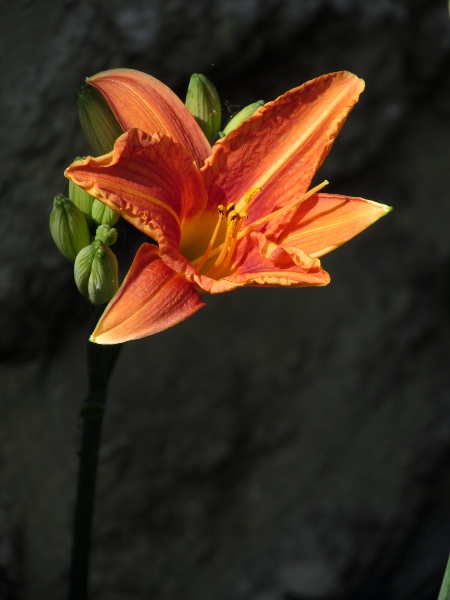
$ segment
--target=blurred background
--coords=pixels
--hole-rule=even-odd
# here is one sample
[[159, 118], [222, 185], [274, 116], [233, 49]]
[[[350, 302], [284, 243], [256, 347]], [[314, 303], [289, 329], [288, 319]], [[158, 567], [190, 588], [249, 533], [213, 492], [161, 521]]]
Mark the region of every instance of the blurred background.
[[[125, 346], [111, 383], [100, 462], [92, 559], [92, 599], [106, 600], [436, 600], [450, 546], [450, 350], [449, 346], [450, 250], [450, 29], [447, 2], [434, 0], [64, 0], [56, 3], [24, 0], [0, 8], [1, 229], [0, 298], [0, 600], [65, 599], [80, 433], [77, 416], [86, 389], [85, 352], [91, 325], [89, 308], [74, 286], [71, 264], [58, 254], [47, 227], [54, 194], [68, 191], [62, 172], [76, 155], [89, 153], [76, 116], [75, 92], [86, 76], [117, 66], [141, 69], [164, 81], [184, 99], [191, 73], [205, 73], [215, 84], [224, 103], [225, 120], [253, 100], [269, 100], [309, 79], [334, 70], [348, 69], [366, 80], [366, 89], [319, 174], [331, 181], [327, 191], [361, 196], [394, 206], [393, 212], [347, 245], [321, 259], [332, 280], [327, 288], [287, 290], [249, 289], [207, 298], [207, 307], [178, 327]], [[121, 221], [118, 226], [123, 245], [134, 241], [132, 230]], [[124, 272], [132, 257], [122, 248], [121, 267]]]

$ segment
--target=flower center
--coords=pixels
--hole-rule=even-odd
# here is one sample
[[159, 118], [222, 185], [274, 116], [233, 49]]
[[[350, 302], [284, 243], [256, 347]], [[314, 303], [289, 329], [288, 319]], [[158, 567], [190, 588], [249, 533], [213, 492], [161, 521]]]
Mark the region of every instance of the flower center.
[[[209, 243], [204, 254], [200, 257], [192, 261], [192, 265], [196, 267], [199, 272], [210, 258], [217, 256], [217, 258], [211, 267], [206, 271], [205, 275], [209, 277], [219, 277], [224, 271], [230, 262], [238, 241], [247, 235], [256, 228], [276, 218], [296, 207], [328, 184], [327, 179], [320, 184], [316, 186], [300, 197], [283, 207], [253, 222], [242, 230], [242, 220], [248, 218], [247, 212], [236, 211], [236, 203], [232, 202], [226, 208], [223, 204], [218, 206], [219, 217]], [[214, 246], [223, 219], [227, 219], [226, 228], [226, 232], [224, 242], [214, 248]], [[256, 187], [249, 190], [238, 204], [248, 205], [249, 201], [262, 189]]]
[[215, 252], [218, 256], [211, 268], [207, 271], [206, 275], [210, 276], [225, 268], [228, 264], [235, 247], [237, 239], [237, 234], [241, 226], [242, 219], [249, 217], [245, 212], [240, 212], [236, 211], [236, 205], [233, 201], [226, 208], [223, 204], [218, 206], [219, 217], [207, 248], [203, 256], [192, 263], [200, 270], [202, 269], [210, 256], [219, 231], [222, 220], [226, 219], [226, 231], [224, 243], [215, 249], [221, 252]]

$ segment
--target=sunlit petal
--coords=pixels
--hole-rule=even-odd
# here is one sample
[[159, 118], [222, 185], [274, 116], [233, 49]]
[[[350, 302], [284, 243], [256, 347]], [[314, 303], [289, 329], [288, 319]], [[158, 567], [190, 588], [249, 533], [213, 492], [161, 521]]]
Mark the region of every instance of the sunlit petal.
[[299, 287], [328, 285], [330, 279], [328, 273], [322, 268], [319, 260], [311, 257], [301, 250], [287, 247], [268, 241], [262, 233], [254, 232], [238, 243], [235, 256], [227, 273], [223, 274], [220, 279], [211, 283], [209, 291], [213, 293], [219, 293], [244, 286], [283, 287]]
[[145, 243], [138, 251], [128, 274], [119, 290], [104, 312], [91, 337], [92, 341], [102, 344], [116, 344], [154, 334], [180, 322], [192, 315], [204, 305], [199, 294], [185, 278], [168, 267], [161, 259], [157, 246]]
[[107, 71], [101, 72], [87, 79], [87, 83], [98, 89], [107, 101], [125, 131], [134, 128], [142, 129], [148, 133], [168, 134], [174, 141], [182, 143], [194, 157], [198, 166], [202, 165], [211, 152], [209, 143], [195, 120], [183, 103], [170, 88], [150, 75], [131, 69], [114, 69]]
[[313, 257], [319, 257], [335, 249], [368, 227], [391, 210], [388, 206], [360, 198], [318, 193], [302, 203], [294, 217], [280, 229], [277, 241], [285, 246], [300, 248]]
[[248, 207], [249, 222], [258, 219], [265, 214], [290, 202], [306, 192], [315, 173], [327, 155], [349, 112], [357, 101], [365, 82], [347, 71], [322, 76], [288, 92], [282, 96], [258, 109], [255, 114], [213, 147], [212, 155], [203, 169], [206, 187], [209, 192], [211, 205], [242, 200], [251, 188], [262, 188], [253, 198]]
[[101, 200], [147, 235], [154, 237], [161, 243], [166, 242], [172, 245], [180, 245], [180, 229], [184, 220], [201, 210], [207, 201], [201, 177], [192, 157], [181, 144], [176, 144], [168, 136], [150, 136], [141, 130], [130, 130], [118, 139], [113, 152], [98, 158], [89, 158], [73, 163], [66, 171], [66, 176], [95, 197]]

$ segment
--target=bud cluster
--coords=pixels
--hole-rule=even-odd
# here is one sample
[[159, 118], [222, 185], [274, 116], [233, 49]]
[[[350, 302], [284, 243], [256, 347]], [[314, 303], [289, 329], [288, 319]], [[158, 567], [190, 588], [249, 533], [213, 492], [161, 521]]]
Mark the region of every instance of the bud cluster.
[[92, 304], [99, 305], [108, 303], [118, 289], [118, 266], [116, 257], [109, 247], [115, 243], [118, 235], [117, 230], [111, 227], [118, 221], [119, 215], [102, 203], [91, 196], [71, 181], [69, 187], [69, 199], [60, 194], [55, 197], [52, 211], [50, 217], [50, 231], [56, 245], [62, 254], [69, 260], [74, 263], [74, 275], [76, 284], [80, 292], [87, 297]]

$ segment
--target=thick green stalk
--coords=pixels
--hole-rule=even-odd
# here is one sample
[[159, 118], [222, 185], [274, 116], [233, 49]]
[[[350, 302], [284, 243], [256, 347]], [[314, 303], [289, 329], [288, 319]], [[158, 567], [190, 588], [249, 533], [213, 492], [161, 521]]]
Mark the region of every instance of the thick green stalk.
[[449, 558], [443, 580], [439, 595], [438, 600], [450, 600], [450, 558]]
[[83, 427], [78, 486], [75, 510], [71, 567], [69, 586], [69, 600], [86, 600], [88, 596], [88, 580], [91, 534], [96, 478], [102, 423], [109, 379], [121, 349], [121, 345], [105, 346], [89, 343], [88, 348], [88, 367], [89, 389], [87, 398], [79, 416], [83, 419]]

